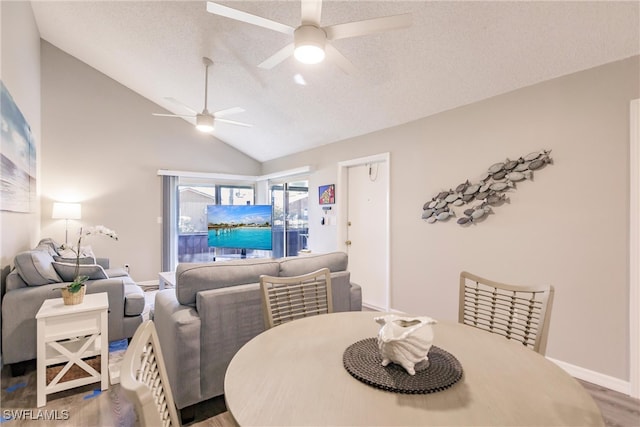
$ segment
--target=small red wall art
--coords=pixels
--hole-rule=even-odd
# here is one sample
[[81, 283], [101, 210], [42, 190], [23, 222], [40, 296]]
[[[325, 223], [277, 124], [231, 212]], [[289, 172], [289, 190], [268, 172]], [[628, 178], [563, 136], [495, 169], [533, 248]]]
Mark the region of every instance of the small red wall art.
[[319, 187], [319, 205], [335, 204], [335, 184], [328, 185], [324, 185]]

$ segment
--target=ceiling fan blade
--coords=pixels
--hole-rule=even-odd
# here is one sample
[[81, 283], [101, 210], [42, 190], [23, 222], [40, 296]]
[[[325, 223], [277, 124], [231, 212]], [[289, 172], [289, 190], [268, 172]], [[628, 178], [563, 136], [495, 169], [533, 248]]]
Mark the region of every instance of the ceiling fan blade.
[[230, 108], [223, 110], [215, 112], [214, 115], [215, 118], [222, 117], [234, 114], [245, 112], [244, 108], [238, 107], [232, 107], [234, 108]]
[[271, 69], [286, 59], [293, 54], [294, 50], [294, 43], [291, 43], [283, 48], [267, 59], [258, 65], [259, 68], [267, 69]]
[[411, 14], [404, 14], [400, 15], [390, 16], [334, 25], [323, 28], [329, 40], [334, 40], [371, 34], [409, 27], [412, 23]]
[[166, 117], [175, 117], [188, 118], [192, 118], [196, 116], [188, 115], [184, 115], [166, 114], [156, 113], [152, 113], [153, 116]]
[[301, 0], [301, 19], [303, 25], [310, 24], [320, 26], [322, 5], [322, 0]]
[[226, 119], [220, 119], [216, 117], [215, 119], [216, 121], [230, 124], [247, 127], [253, 127], [253, 125], [235, 121], [230, 120]]
[[175, 104], [180, 106], [193, 113], [194, 115], [199, 113], [197, 111], [181, 102], [176, 99], [172, 97], [166, 97], [163, 99], [165, 99]]
[[208, 1], [207, 4], [207, 11], [210, 13], [259, 26], [265, 28], [286, 34], [292, 35], [294, 31], [294, 28], [280, 23], [235, 9], [212, 2]]
[[325, 51], [329, 60], [333, 62], [341, 69], [347, 74], [352, 75], [356, 75], [358, 72], [357, 68], [343, 55], [334, 47], [330, 44], [328, 42], [325, 46]]

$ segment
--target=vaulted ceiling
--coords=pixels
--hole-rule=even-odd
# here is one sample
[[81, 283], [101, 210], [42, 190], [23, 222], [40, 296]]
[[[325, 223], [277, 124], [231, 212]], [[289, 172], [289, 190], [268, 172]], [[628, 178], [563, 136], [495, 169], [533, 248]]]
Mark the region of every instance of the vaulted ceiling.
[[[176, 114], [190, 114], [186, 109], [166, 98], [173, 98], [199, 112], [204, 107], [204, 56], [213, 59], [208, 90], [209, 110], [213, 112], [239, 106], [247, 111], [227, 118], [254, 125], [250, 128], [217, 122], [214, 136], [261, 162], [408, 122], [552, 78], [640, 54], [640, 2], [472, 1], [323, 1], [321, 22], [323, 26], [396, 14], [412, 13], [412, 27], [368, 36], [337, 40], [332, 44], [357, 67], [357, 74], [346, 74], [329, 60], [317, 65], [303, 65], [290, 58], [268, 71], [256, 66], [291, 41], [290, 36], [206, 12], [206, 1], [33, 1], [32, 6], [42, 38], [164, 108]], [[300, 1], [220, 1], [219, 3], [295, 27], [300, 24]], [[157, 116], [157, 121], [183, 119]]]

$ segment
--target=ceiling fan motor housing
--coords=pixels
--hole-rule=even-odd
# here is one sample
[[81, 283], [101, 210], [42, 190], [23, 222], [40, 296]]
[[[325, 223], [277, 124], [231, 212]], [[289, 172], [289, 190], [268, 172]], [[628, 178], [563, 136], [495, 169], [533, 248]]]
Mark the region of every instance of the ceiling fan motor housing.
[[214, 124], [214, 119], [213, 115], [207, 114], [197, 114], [196, 119], [196, 128], [204, 132], [208, 132], [213, 130]]
[[303, 25], [295, 29], [294, 34], [294, 46], [295, 44], [294, 56], [301, 62], [309, 64], [313, 64], [318, 63], [324, 60], [325, 55], [326, 33], [319, 27], [312, 25]]

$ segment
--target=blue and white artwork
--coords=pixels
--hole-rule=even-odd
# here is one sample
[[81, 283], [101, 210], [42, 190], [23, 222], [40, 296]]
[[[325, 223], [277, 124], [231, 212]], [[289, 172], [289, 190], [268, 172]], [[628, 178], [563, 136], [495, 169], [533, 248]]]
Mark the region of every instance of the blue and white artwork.
[[0, 209], [4, 211], [23, 212], [31, 212], [35, 210], [36, 187], [36, 149], [30, 127], [22, 113], [14, 101], [4, 83], [0, 82], [1, 89], [0, 112], [1, 121], [0, 126], [0, 163]]
[[272, 205], [207, 205], [208, 236], [208, 247], [267, 250], [272, 250]]

